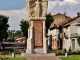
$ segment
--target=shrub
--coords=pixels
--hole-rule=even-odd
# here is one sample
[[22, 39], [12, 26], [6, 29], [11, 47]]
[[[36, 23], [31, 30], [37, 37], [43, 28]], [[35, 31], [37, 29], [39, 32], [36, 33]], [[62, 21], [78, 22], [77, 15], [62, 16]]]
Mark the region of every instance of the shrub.
[[72, 54], [71, 50], [72, 52], [71, 47], [71, 45], [68, 51], [68, 54]]
[[80, 45], [80, 38], [78, 38], [77, 40], [79, 47]]
[[8, 39], [4, 40], [4, 42], [15, 42], [15, 39], [13, 38]]
[[55, 51], [56, 55], [64, 55], [64, 52], [61, 50], [57, 50]]
[[78, 51], [78, 54], [80, 54], [80, 51]]
[[65, 53], [67, 52], [66, 48], [62, 51]]
[[16, 53], [16, 50], [15, 47], [13, 52]]
[[56, 53], [57, 55], [58, 50], [56, 49], [52, 51], [54, 52], [52, 53]]
[[72, 54], [78, 54], [78, 51], [72, 51]]

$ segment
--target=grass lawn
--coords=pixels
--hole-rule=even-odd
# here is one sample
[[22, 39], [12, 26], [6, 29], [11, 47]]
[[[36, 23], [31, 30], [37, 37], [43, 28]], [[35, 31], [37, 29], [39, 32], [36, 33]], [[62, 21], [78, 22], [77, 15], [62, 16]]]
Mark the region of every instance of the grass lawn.
[[[12, 54], [0, 54], [0, 57], [3, 57], [5, 55], [7, 57], [12, 57]], [[21, 54], [15, 54], [16, 57], [21, 57]]]
[[64, 57], [59, 57], [63, 60], [80, 60], [80, 55], [70, 55], [72, 56]]
[[[27, 58], [22, 57], [21, 54], [16, 54], [14, 59], [13, 57], [12, 59], [12, 55], [10, 54], [5, 54], [5, 56], [6, 57], [10, 58], [8, 59], [11, 60], [27, 60]], [[4, 55], [0, 55], [0, 59], [2, 57], [4, 57], [4, 56]]]

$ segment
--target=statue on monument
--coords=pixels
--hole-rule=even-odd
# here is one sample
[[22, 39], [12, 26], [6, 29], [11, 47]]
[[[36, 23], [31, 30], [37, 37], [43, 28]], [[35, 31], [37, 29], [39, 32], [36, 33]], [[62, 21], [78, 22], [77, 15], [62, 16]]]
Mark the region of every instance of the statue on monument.
[[32, 6], [36, 5], [35, 6], [35, 12], [34, 10], [35, 14], [35, 17], [40, 17], [40, 8], [41, 2], [40, 2], [37, 0]]
[[42, 12], [42, 17], [45, 17], [47, 13], [48, 3], [48, 1], [47, 0], [43, 0], [42, 5], [43, 5]]
[[27, 8], [28, 18], [39, 17], [45, 17], [47, 12], [48, 5], [48, 1], [46, 0], [39, 0], [41, 1], [37, 0], [27, 0]]

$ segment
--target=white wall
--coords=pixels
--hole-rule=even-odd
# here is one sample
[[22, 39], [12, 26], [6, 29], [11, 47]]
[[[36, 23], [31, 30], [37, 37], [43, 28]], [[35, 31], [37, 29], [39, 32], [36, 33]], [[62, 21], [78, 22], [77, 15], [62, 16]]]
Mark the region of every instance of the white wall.
[[[80, 36], [80, 26], [76, 26], [78, 21], [75, 22], [70, 25], [70, 34], [73, 34], [78, 33]], [[77, 39], [78, 35], [76, 38], [71, 38], [71, 47], [72, 45], [72, 39], [75, 39], [75, 50], [80, 50], [80, 46], [78, 44]]]
[[80, 26], [78, 26], [78, 34], [80, 34]]
[[[64, 28], [63, 31], [68, 35], [68, 39], [67, 40], [64, 36], [63, 39], [63, 48], [66, 48], [67, 52], [68, 51], [71, 45], [70, 33], [70, 26], [68, 27], [66, 28], [68, 29]], [[66, 33], [66, 31], [67, 31], [67, 32]]]
[[77, 22], [73, 23], [70, 25], [70, 32], [71, 30], [70, 34], [73, 34], [78, 33], [78, 27], [76, 26]]

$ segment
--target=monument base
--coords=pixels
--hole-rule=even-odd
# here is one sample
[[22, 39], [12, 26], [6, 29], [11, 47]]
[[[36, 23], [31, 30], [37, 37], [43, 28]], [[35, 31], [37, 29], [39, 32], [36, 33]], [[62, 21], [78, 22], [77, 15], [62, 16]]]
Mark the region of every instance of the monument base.
[[32, 54], [33, 52], [33, 50], [31, 49], [26, 49], [26, 53], [28, 54]]
[[44, 53], [48, 53], [48, 50], [44, 49]]
[[34, 49], [34, 53], [47, 53], [47, 50], [45, 49]]
[[21, 56], [26, 56], [31, 55], [34, 54], [32, 55], [37, 54], [47, 54], [47, 49], [36, 49], [30, 50], [32, 49], [26, 49], [26, 53], [21, 53]]
[[44, 53], [40, 54], [40, 53], [29, 54], [25, 53], [21, 53], [21, 56], [25, 57], [28, 56], [56, 56], [56, 54], [54, 53], [46, 53], [48, 54]]
[[26, 53], [21, 53], [21, 56], [24, 56], [32, 54], [46, 54], [47, 52], [47, 50], [45, 49], [36, 49], [32, 50], [30, 49], [26, 49]]
[[44, 48], [40, 49], [32, 49], [34, 50], [30, 49], [26, 49], [26, 53], [29, 54], [40, 53], [47, 53], [47, 49], [42, 49]]

